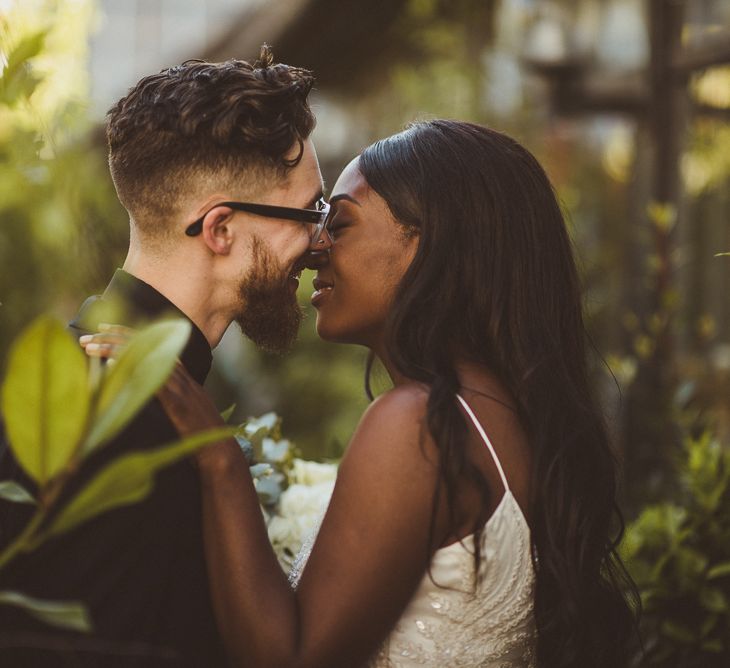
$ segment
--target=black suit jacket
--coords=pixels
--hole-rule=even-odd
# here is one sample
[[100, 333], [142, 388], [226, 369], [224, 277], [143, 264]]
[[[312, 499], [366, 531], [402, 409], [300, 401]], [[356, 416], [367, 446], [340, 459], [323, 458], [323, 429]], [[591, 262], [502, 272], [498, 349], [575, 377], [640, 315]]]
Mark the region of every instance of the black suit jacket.
[[[140, 503], [111, 510], [19, 557], [0, 571], [0, 590], [14, 590], [40, 599], [81, 601], [88, 607], [95, 630], [92, 635], [63, 631], [37, 621], [21, 610], [0, 605], [0, 666], [191, 666], [210, 667], [226, 665], [212, 610], [202, 541], [199, 475], [190, 459], [185, 459], [158, 473], [152, 494]], [[106, 317], [105, 308], [111, 301], [124, 305], [123, 323], [133, 326], [169, 313], [184, 317], [162, 294], [124, 271], [118, 269], [103, 296], [88, 298], [68, 328], [75, 337], [95, 330]], [[59, 506], [106, 463], [122, 453], [153, 448], [178, 438], [175, 430], [156, 399], [150, 402], [123, 432], [89, 459], [66, 489]], [[196, 381], [203, 383], [210, 369], [212, 357], [209, 344], [195, 324], [181, 360]], [[24, 528], [33, 508], [0, 500], [0, 546], [4, 546]], [[0, 480], [15, 479], [33, 492], [33, 485], [13, 457], [0, 432]]]

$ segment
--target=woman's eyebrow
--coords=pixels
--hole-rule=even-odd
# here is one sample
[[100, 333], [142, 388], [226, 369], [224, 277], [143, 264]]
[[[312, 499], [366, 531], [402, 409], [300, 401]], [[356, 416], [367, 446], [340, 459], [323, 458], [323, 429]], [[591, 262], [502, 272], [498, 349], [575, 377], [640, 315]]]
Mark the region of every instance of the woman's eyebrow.
[[338, 201], [342, 200], [346, 200], [353, 203], [358, 206], [361, 206], [360, 202], [359, 202], [353, 197], [345, 193], [334, 195], [334, 196], [330, 197], [329, 201], [330, 205], [331, 205]]

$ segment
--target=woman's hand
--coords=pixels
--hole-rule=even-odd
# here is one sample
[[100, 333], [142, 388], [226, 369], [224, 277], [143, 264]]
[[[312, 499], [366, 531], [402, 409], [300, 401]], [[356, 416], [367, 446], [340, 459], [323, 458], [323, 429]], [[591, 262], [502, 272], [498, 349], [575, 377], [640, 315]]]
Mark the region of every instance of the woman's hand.
[[158, 391], [157, 395], [170, 419], [180, 434], [184, 436], [207, 429], [223, 426], [225, 424], [213, 402], [203, 387], [193, 379], [179, 360], [171, 375], [164, 386]]
[[110, 365], [121, 353], [128, 344], [135, 332], [134, 329], [120, 325], [101, 323], [99, 326], [99, 332], [95, 334], [80, 336], [79, 342], [88, 356], [106, 359]]

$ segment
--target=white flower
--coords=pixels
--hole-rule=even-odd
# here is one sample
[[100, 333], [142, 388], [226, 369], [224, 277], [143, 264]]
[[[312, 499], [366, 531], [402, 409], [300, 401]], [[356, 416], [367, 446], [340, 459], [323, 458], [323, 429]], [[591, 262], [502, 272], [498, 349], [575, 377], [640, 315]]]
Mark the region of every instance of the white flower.
[[323, 515], [329, 502], [334, 486], [334, 480], [310, 486], [299, 484], [292, 484], [282, 494], [279, 501], [279, 514], [285, 517], [294, 518], [317, 518]]
[[267, 527], [269, 537], [272, 543], [276, 545], [283, 546], [295, 545], [300, 542], [298, 527], [290, 519], [279, 516], [273, 516], [269, 522]]
[[326, 482], [334, 481], [337, 475], [337, 466], [334, 464], [320, 463], [298, 459], [294, 459], [290, 479], [292, 483], [304, 485], [314, 485]]

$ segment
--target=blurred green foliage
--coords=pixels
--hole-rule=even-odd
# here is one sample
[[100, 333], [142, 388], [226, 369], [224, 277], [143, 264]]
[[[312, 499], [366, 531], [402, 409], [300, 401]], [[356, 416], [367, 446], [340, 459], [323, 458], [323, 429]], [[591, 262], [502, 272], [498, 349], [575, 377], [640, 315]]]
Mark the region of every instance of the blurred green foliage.
[[[658, 261], [643, 197], [647, 180], [640, 129], [627, 122], [595, 117], [551, 118], [543, 88], [526, 74], [520, 59], [531, 9], [522, 3], [473, 1], [409, 0], [389, 35], [397, 44], [393, 58], [362, 95], [355, 81], [348, 92], [332, 91], [369, 141], [394, 132], [416, 117], [449, 116], [484, 123], [513, 135], [532, 150], [545, 167], [561, 200], [575, 244], [583, 280], [588, 327], [597, 348], [608, 359], [620, 385], [618, 391], [599, 362], [594, 378], [617, 436], [622, 433], [620, 393], [626, 394], [653, 345], [652, 335], [665, 321], [636, 297], [654, 278]], [[45, 0], [40, 4], [16, 2], [0, 18], [0, 50], [4, 60], [0, 87], [0, 369], [12, 337], [37, 314], [49, 310], [69, 318], [86, 295], [99, 292], [125, 256], [128, 218], [116, 199], [105, 163], [105, 149], [100, 127], [88, 117], [88, 40], [97, 4], [92, 0]], [[722, 269], [709, 276], [702, 251], [710, 242], [714, 252], [727, 250], [728, 162], [730, 143], [726, 122], [719, 118], [691, 119], [681, 166], [688, 200], [679, 213], [682, 230], [670, 254], [680, 280], [670, 294], [673, 334], [677, 334], [680, 373], [693, 382], [691, 396], [703, 421], [709, 412], [723, 431], [730, 431], [730, 411], [726, 400], [730, 374], [706, 363], [710, 353], [720, 355], [730, 327], [730, 308], [723, 306]], [[307, 318], [293, 352], [284, 358], [261, 354], [245, 341], [219, 347], [208, 387], [222, 406], [237, 402], [237, 419], [275, 409], [307, 458], [336, 457], [341, 453], [367, 401], [362, 390], [365, 351], [349, 346], [322, 345], [314, 330], [315, 311], [306, 305]], [[694, 75], [690, 88], [697, 102], [727, 105], [728, 67]], [[661, 484], [646, 486], [647, 472], [631, 465], [629, 473], [638, 479], [638, 493], [661, 488]], [[308, 305], [311, 275], [304, 273], [299, 300]], [[322, 164], [330, 184], [341, 164]], [[627, 453], [641, 450], [626, 442]], [[687, 405], [687, 383], [680, 388]]]
[[[9, 444], [15, 457], [36, 487], [28, 491], [14, 481], [0, 481], [0, 495], [6, 501], [35, 506], [29, 521], [17, 537], [3, 537], [5, 544], [0, 554], [0, 569], [23, 552], [32, 551], [48, 540], [68, 531], [106, 511], [143, 500], [151, 493], [155, 475], [161, 469], [209, 444], [234, 433], [232, 428], [219, 428], [193, 435], [148, 451], [135, 451], [120, 455], [107, 464], [55, 513], [61, 491], [88, 457], [113, 439], [162, 386], [172, 371], [189, 337], [191, 325], [186, 319], [158, 323], [136, 333], [113, 366], [102, 367], [98, 359], [87, 360], [81, 349], [58, 320], [42, 315], [28, 326], [13, 345], [9, 357], [7, 374], [1, 389], [2, 413]], [[0, 603], [23, 607], [32, 615], [52, 624], [81, 631], [91, 631], [92, 624], [85, 610], [76, 602], [40, 601], [18, 592], [0, 591]]]
[[98, 291], [120, 259], [127, 232], [126, 215], [117, 201], [107, 170], [103, 151], [96, 150], [87, 111], [88, 86], [86, 70], [87, 40], [94, 4], [89, 1], [57, 0], [45, 3], [43, 12], [32, 3], [15, 3], [0, 19], [0, 166], [0, 370], [4, 367], [6, 350], [21, 328], [40, 313], [52, 310], [67, 318], [89, 292]]
[[646, 652], [636, 665], [668, 668], [721, 668], [730, 664], [730, 451], [707, 432], [699, 437], [686, 440], [684, 456], [679, 467], [679, 486], [672, 501], [647, 507], [628, 529], [622, 547], [622, 553], [640, 590], [643, 608], [641, 627]]

